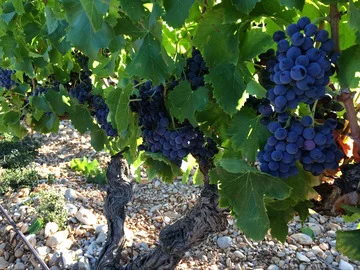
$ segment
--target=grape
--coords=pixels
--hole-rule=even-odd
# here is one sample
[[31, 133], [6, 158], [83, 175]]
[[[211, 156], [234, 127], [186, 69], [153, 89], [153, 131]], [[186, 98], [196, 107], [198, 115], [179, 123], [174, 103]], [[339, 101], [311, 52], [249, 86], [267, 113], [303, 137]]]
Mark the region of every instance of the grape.
[[301, 80], [297, 81], [296, 84], [297, 87], [302, 90], [306, 90], [310, 89], [310, 88], [313, 84], [315, 81], [311, 76], [307, 75], [306, 76], [306, 77]]
[[279, 168], [279, 163], [275, 161], [270, 161], [268, 165], [269, 169], [273, 171], [277, 171]]
[[279, 42], [280, 40], [284, 40], [285, 38], [285, 33], [282, 31], [276, 31], [276, 33], [275, 31], [273, 35], [273, 39], [275, 42]]
[[276, 151], [272, 152], [271, 156], [272, 160], [276, 161], [280, 161], [283, 157], [283, 152], [278, 150], [274, 150]]
[[275, 109], [277, 112], [281, 112], [285, 109], [287, 101], [287, 100], [285, 96], [279, 96], [275, 98]]
[[336, 64], [340, 55], [340, 53], [336, 52], [335, 52], [331, 54], [331, 62], [335, 64]]
[[303, 144], [303, 149], [309, 151], [313, 150], [316, 146], [316, 143], [312, 140], [305, 140]]
[[289, 42], [287, 40], [283, 39], [284, 40], [280, 40], [278, 43], [278, 52], [286, 52], [288, 50], [289, 46]]
[[319, 49], [315, 48], [312, 48], [306, 51], [306, 55], [309, 59], [311, 61], [315, 61], [319, 59], [321, 55], [321, 53]]
[[329, 54], [330, 53], [333, 51], [335, 45], [333, 40], [331, 39], [327, 39], [326, 41], [322, 42], [322, 45], [321, 43], [320, 49], [324, 51]]
[[288, 58], [285, 58], [281, 60], [279, 64], [279, 67], [281, 71], [290, 71], [291, 69], [294, 65], [294, 61], [292, 59]]
[[297, 47], [291, 47], [287, 50], [286, 55], [286, 57], [290, 58], [294, 61], [295, 61], [297, 57], [301, 55], [301, 50]]
[[307, 69], [305, 69], [305, 67], [300, 65], [296, 65], [291, 69], [290, 74], [291, 78], [297, 81], [304, 79], [307, 74]]
[[287, 91], [285, 95], [286, 99], [289, 101], [291, 101], [295, 99], [296, 97], [295, 91], [291, 89]]
[[313, 47], [314, 45], [314, 44], [313, 40], [309, 37], [305, 37], [304, 40], [303, 44], [301, 45], [301, 49], [305, 51], [306, 51]]
[[8, 90], [12, 88], [14, 86], [18, 85], [18, 83], [16, 83], [11, 77], [13, 73], [14, 75], [16, 71], [14, 70], [4, 69], [0, 68], [0, 87], [2, 87]]
[[277, 122], [270, 122], [267, 126], [268, 130], [272, 133], [273, 133], [279, 128], [281, 128], [281, 125]]
[[309, 24], [306, 26], [305, 27], [304, 31], [306, 36], [310, 37], [315, 35], [317, 31], [318, 28], [317, 27], [315, 24]]
[[297, 24], [291, 24], [287, 27], [286, 31], [287, 33], [291, 38], [291, 36], [299, 31], [299, 26], [298, 28]]
[[281, 84], [286, 84], [290, 83], [292, 79], [290, 75], [290, 72], [288, 71], [282, 71], [280, 74], [280, 79], [279, 77]]
[[298, 139], [298, 134], [296, 132], [292, 131], [288, 132], [287, 136], [286, 140], [287, 138], [287, 142], [291, 143], [295, 143]]
[[287, 122], [289, 116], [287, 116], [289, 115], [285, 112], [281, 113], [278, 113], [277, 118], [279, 123], [286, 123], [286, 120]]
[[279, 128], [275, 131], [274, 135], [277, 140], [282, 140], [286, 138], [287, 136], [287, 130], [284, 128]]
[[301, 120], [301, 124], [305, 127], [309, 127], [313, 124], [313, 120], [311, 116], [304, 116]]
[[329, 36], [329, 34], [327, 30], [321, 29], [323, 30], [319, 30], [315, 35], [315, 41], [322, 42], [326, 42], [324, 41], [328, 40]]
[[273, 93], [276, 95], [285, 95], [287, 91], [287, 88], [283, 85], [276, 85], [273, 90]]
[[266, 104], [268, 105], [260, 105], [259, 108], [259, 112], [264, 116], [271, 116], [273, 112], [273, 110], [270, 104]]
[[292, 155], [296, 154], [297, 150], [298, 152], [298, 147], [297, 145], [293, 143], [289, 143], [286, 147], [286, 152]]
[[304, 138], [305, 139], [310, 140], [314, 138], [315, 136], [315, 130], [312, 128], [308, 127], [304, 129], [302, 135]]
[[313, 77], [316, 77], [321, 73], [322, 69], [320, 65], [316, 62], [311, 62], [313, 63], [310, 63], [308, 67], [305, 69], [307, 70], [307, 74], [308, 74]]
[[304, 42], [305, 37], [304, 36], [302, 33], [298, 32], [294, 33], [291, 37], [291, 41], [293, 45], [297, 46], [301, 46]]
[[311, 22], [309, 18], [305, 16], [301, 18], [300, 18], [297, 23], [297, 25], [300, 30], [304, 30], [306, 26], [310, 24]]
[[297, 57], [295, 61], [295, 65], [299, 65], [305, 67], [309, 64], [309, 58], [305, 55], [301, 55]]

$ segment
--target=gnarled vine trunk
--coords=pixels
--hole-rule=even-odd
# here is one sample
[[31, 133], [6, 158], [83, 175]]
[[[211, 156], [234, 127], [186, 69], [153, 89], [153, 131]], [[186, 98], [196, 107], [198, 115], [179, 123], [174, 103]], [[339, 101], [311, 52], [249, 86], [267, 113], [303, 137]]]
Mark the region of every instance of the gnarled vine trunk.
[[[96, 269], [100, 270], [109, 269], [174, 269], [188, 250], [205, 239], [211, 233], [223, 231], [227, 228], [227, 213], [218, 207], [218, 197], [217, 186], [205, 183], [204, 187], [197, 203], [186, 215], [172, 224], [165, 227], [160, 232], [159, 237], [158, 246], [139, 256], [131, 262], [124, 266], [120, 265], [120, 257], [123, 246], [124, 240], [125, 205], [132, 199], [132, 186], [129, 179], [130, 171], [126, 160], [122, 158], [121, 153], [112, 157], [107, 170], [107, 178], [109, 186], [108, 193], [104, 207], [104, 212], [108, 222], [108, 236], [104, 247], [99, 257]], [[203, 169], [202, 172], [207, 174], [207, 169]]]

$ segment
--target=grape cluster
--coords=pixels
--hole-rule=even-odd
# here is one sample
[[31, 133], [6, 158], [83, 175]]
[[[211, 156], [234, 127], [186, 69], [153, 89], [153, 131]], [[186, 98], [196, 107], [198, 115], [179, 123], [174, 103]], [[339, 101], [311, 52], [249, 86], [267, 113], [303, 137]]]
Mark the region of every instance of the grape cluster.
[[17, 83], [13, 80], [11, 79], [11, 75], [15, 73], [15, 70], [4, 69], [0, 68], [0, 87], [2, 87], [8, 90], [12, 88], [12, 87], [17, 85]]
[[102, 129], [106, 132], [107, 136], [114, 137], [118, 136], [117, 130], [112, 127], [111, 123], [108, 122], [107, 119], [109, 112], [108, 106], [103, 98], [99, 95], [93, 95], [91, 91], [92, 91], [92, 82], [90, 77], [92, 73], [88, 66], [89, 58], [85, 56], [80, 52], [73, 52], [74, 55], [81, 68], [78, 81], [76, 85], [70, 88], [69, 92], [70, 96], [76, 98], [80, 104], [84, 104], [86, 101], [89, 105], [93, 109], [90, 114], [95, 117], [98, 123]]
[[259, 79], [259, 83], [266, 89], [270, 89], [274, 87], [274, 83], [270, 78], [271, 74], [269, 66], [270, 67], [275, 66], [276, 62], [276, 58], [275, 51], [274, 49], [270, 49], [263, 53], [262, 53], [258, 55], [259, 61], [255, 60], [255, 69]]
[[182, 123], [176, 130], [170, 127], [171, 119], [166, 109], [164, 102], [164, 86], [160, 85], [153, 87], [149, 80], [146, 83], [138, 87], [141, 101], [135, 102], [130, 106], [131, 110], [138, 113], [138, 124], [142, 129], [143, 144], [139, 146], [139, 150], [149, 151], [155, 153], [160, 153], [179, 166], [181, 166], [182, 159], [190, 153], [203, 159], [211, 158], [217, 151], [216, 144], [210, 139], [205, 137], [203, 133], [198, 128], [194, 128], [188, 122]]
[[102, 97], [98, 95], [92, 97], [92, 102], [91, 102], [95, 110], [92, 114], [96, 119], [98, 123], [108, 136], [114, 137], [118, 135], [118, 134], [117, 130], [113, 128], [111, 124], [107, 121], [107, 118], [109, 113], [109, 109], [107, 105]]
[[75, 86], [71, 88], [69, 92], [70, 96], [71, 96], [77, 99], [80, 104], [82, 104], [92, 99], [93, 95], [91, 93], [92, 88], [92, 84], [90, 76], [91, 76], [91, 71], [87, 70], [85, 71], [81, 71], [80, 74], [80, 81]]
[[[138, 124], [141, 128], [143, 140], [143, 144], [139, 146], [139, 150], [149, 151], [155, 153], [160, 153], [180, 167], [184, 157], [191, 154], [200, 160], [200, 162], [205, 162], [214, 156], [218, 151], [216, 144], [212, 139], [205, 137], [203, 133], [198, 127], [194, 127], [186, 121], [183, 123], [178, 123], [174, 118], [173, 122], [165, 106], [164, 99], [164, 85], [153, 86], [150, 80], [141, 85], [136, 80], [134, 83], [139, 91], [139, 97], [132, 95], [131, 98], [141, 100], [139, 101], [130, 102], [130, 110], [138, 113]], [[199, 51], [193, 49], [192, 56], [187, 62], [187, 65], [184, 71], [186, 78], [190, 81], [193, 90], [204, 84], [203, 76], [208, 70]], [[169, 80], [167, 90], [173, 90], [178, 83], [175, 79]]]
[[[295, 109], [300, 101], [309, 104], [325, 95], [325, 87], [329, 82], [329, 78], [335, 71], [332, 62], [336, 61], [338, 54], [333, 53], [334, 47], [334, 43], [326, 30], [318, 30], [317, 26], [311, 23], [309, 17], [303, 17], [298, 20], [297, 24], [290, 24], [287, 28], [288, 39], [283, 31], [278, 31], [274, 33], [273, 38], [275, 42], [277, 42], [276, 61], [269, 62], [268, 68], [271, 73], [270, 78], [276, 85], [272, 88], [268, 90], [267, 96], [274, 106], [276, 112], [282, 113], [288, 108]], [[321, 43], [320, 48], [315, 47], [316, 43]]]
[[336, 146], [334, 142], [334, 137], [332, 131], [336, 128], [337, 124], [336, 120], [332, 119], [326, 120], [324, 125], [313, 127], [311, 127], [312, 123], [311, 117], [303, 117], [301, 123], [303, 127], [302, 137], [304, 141], [302, 149], [302, 156], [300, 161], [304, 169], [311, 172], [314, 175], [319, 175], [326, 169], [330, 169], [337, 170], [339, 161], [343, 158], [343, 154]]
[[184, 70], [185, 76], [187, 80], [191, 83], [192, 90], [195, 90], [201, 86], [204, 86], [204, 75], [209, 73], [209, 71], [203, 58], [199, 50], [195, 48], [192, 52], [192, 57], [187, 59], [187, 64]]
[[276, 177], [285, 178], [296, 175], [298, 171], [296, 167], [296, 162], [300, 161], [306, 171], [310, 171], [314, 175], [320, 175], [326, 169], [337, 169], [339, 162], [343, 157], [343, 153], [337, 149], [332, 132], [336, 126], [336, 120], [332, 119], [327, 119], [323, 125], [313, 127], [313, 119], [309, 116], [304, 116], [299, 122], [296, 118], [292, 119], [289, 128], [278, 122], [271, 122], [267, 125], [268, 129], [273, 135], [269, 137], [263, 150], [258, 152], [258, 159], [260, 163], [260, 170], [268, 173]]

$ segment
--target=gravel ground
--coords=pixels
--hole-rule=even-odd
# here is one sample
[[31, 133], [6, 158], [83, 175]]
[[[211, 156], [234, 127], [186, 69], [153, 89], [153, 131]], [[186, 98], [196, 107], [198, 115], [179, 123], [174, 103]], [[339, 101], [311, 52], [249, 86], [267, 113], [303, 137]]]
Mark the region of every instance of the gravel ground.
[[[109, 158], [108, 154], [95, 152], [90, 146], [89, 137], [80, 135], [66, 120], [61, 125], [59, 133], [47, 135], [33, 134], [32, 136], [43, 141], [40, 154], [33, 165], [45, 178], [48, 174], [55, 174], [56, 180], [54, 184], [48, 185], [46, 181], [33, 191], [24, 188], [0, 198], [0, 202], [52, 270], [61, 269], [91, 269], [106, 239], [106, 220], [102, 213], [102, 208], [106, 193], [103, 187], [87, 183], [84, 177], [69, 169], [69, 160], [86, 156], [91, 159], [96, 158], [104, 167]], [[228, 217], [229, 225], [228, 229], [221, 233], [211, 235], [200, 245], [187, 252], [177, 269], [328, 269], [360, 269], [360, 262], [350, 260], [335, 249], [337, 230], [351, 230], [356, 228], [357, 223], [345, 223], [341, 217], [328, 217], [314, 213], [302, 225], [297, 216], [288, 225], [289, 235], [284, 245], [268, 236], [263, 241], [257, 242], [247, 239], [235, 225], [235, 220], [230, 216]], [[200, 187], [192, 185], [191, 180], [186, 184], [176, 181], [172, 184], [164, 184], [157, 179], [150, 181], [145, 178], [141, 183], [134, 182], [134, 200], [127, 207], [126, 233], [127, 239], [121, 258], [124, 263], [140, 253], [156, 245], [157, 235], [162, 228], [180, 217], [194, 205], [200, 192]], [[30, 194], [39, 190], [54, 190], [65, 198], [69, 218], [65, 229], [59, 229], [55, 223], [48, 223], [37, 235], [28, 233], [29, 225], [35, 217], [35, 212], [33, 207], [24, 203]], [[41, 269], [38, 263], [4, 218], [0, 215], [0, 269]], [[315, 235], [315, 240], [300, 232], [302, 227], [310, 227]]]

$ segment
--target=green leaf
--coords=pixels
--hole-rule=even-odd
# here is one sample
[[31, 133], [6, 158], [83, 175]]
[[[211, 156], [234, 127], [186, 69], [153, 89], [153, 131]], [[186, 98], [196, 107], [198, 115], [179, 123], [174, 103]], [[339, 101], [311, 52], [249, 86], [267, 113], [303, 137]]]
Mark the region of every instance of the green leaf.
[[294, 8], [301, 10], [302, 10], [305, 4], [305, 0], [280, 0], [280, 5], [285, 6], [291, 9]]
[[46, 100], [50, 105], [56, 114], [57, 114], [61, 116], [65, 114], [69, 109], [69, 104], [68, 106], [66, 95], [67, 97], [67, 92], [64, 90], [60, 90], [62, 91], [58, 92], [54, 90], [49, 90], [45, 95]]
[[144, 155], [148, 157], [145, 163], [146, 166], [147, 164], [147, 171], [149, 179], [151, 179], [155, 178], [159, 176], [162, 180], [168, 183], [172, 183], [175, 177], [181, 175], [181, 171], [179, 167], [173, 163], [171, 162], [160, 154], [156, 153], [146, 152]]
[[236, 113], [239, 101], [243, 94], [246, 87], [243, 77], [238, 68], [233, 64], [224, 63], [217, 65], [211, 69], [209, 73], [205, 78], [206, 82], [211, 83], [214, 88], [214, 96], [218, 103], [224, 111], [230, 114]]
[[231, 119], [229, 115], [224, 112], [219, 106], [219, 105], [214, 102], [209, 102], [205, 108], [201, 111], [196, 114], [196, 119], [200, 124], [200, 128], [207, 134], [211, 137], [215, 138], [219, 138], [221, 141], [225, 141], [228, 137], [227, 133]]
[[[249, 60], [264, 52], [268, 49], [272, 47], [273, 43], [272, 37], [269, 35], [263, 32], [259, 29], [260, 30], [254, 29], [250, 30], [252, 31], [247, 31], [244, 38], [242, 39], [240, 43], [239, 54], [241, 60]], [[256, 44], [256, 46], [253, 45]]]
[[311, 173], [307, 172], [303, 169], [301, 165], [298, 164], [298, 168], [299, 172], [296, 176], [288, 177], [284, 182], [288, 185], [293, 188], [292, 190], [291, 199], [295, 202], [299, 202], [312, 199], [316, 197], [318, 194], [312, 187], [317, 185], [320, 184], [319, 181], [318, 177], [313, 176]]
[[270, 220], [271, 234], [272, 237], [277, 239], [283, 243], [285, 242], [286, 238], [288, 235], [288, 223], [294, 216], [294, 210], [290, 207], [283, 210], [276, 209], [276, 207], [273, 207], [270, 203], [270, 205], [267, 204], [266, 206], [269, 219]]
[[212, 178], [218, 177], [220, 184], [220, 193], [222, 200], [225, 200], [230, 206], [237, 218], [237, 224], [244, 232], [248, 236], [257, 241], [263, 239], [267, 232], [270, 224], [266, 211], [264, 201], [264, 195], [281, 200], [287, 198], [290, 194], [291, 188], [280, 180], [276, 178], [261, 172], [254, 168], [248, 165], [245, 161], [237, 159], [220, 159], [216, 168], [211, 171]]
[[[86, 55], [95, 58], [97, 53], [100, 48], [106, 48], [114, 37], [113, 31], [110, 27], [107, 22], [102, 19], [102, 15], [97, 12], [93, 13], [91, 17], [88, 16], [88, 10], [81, 4], [80, 0], [64, 0], [63, 4], [70, 27], [68, 29], [67, 39], [75, 46], [79, 48], [84, 51]], [[97, 21], [100, 19], [96, 16], [99, 16], [101, 20], [101, 24]], [[86, 2], [88, 0], [81, 0]], [[93, 28], [94, 25], [97, 28]]]
[[339, 58], [338, 63], [339, 69], [338, 78], [341, 85], [343, 87], [357, 88], [359, 85], [360, 77], [357, 75], [360, 69], [360, 44], [357, 44], [345, 50], [343, 50]]
[[23, 2], [22, 0], [12, 0], [13, 5], [15, 9], [15, 12], [20, 15], [24, 14], [25, 12]]
[[93, 127], [94, 123], [89, 111], [86, 109], [78, 105], [74, 104], [72, 104], [72, 110], [71, 110], [69, 115], [72, 122], [75, 128], [82, 134], [89, 130]]
[[96, 5], [95, 2], [101, 2], [97, 0], [79, 0], [82, 6], [84, 11], [89, 19], [89, 20], [94, 32], [95, 32], [102, 28], [103, 18], [103, 14], [101, 14], [98, 10]]
[[251, 94], [249, 95], [254, 95], [258, 98], [265, 98], [266, 96], [267, 90], [261, 85], [257, 82], [253, 80], [252, 80], [247, 84], [246, 89], [246, 93]]
[[182, 26], [189, 15], [189, 11], [194, 2], [194, 0], [164, 0], [164, 3], [163, 3], [166, 13], [163, 17], [163, 18], [168, 24], [169, 25], [175, 28], [178, 28]]
[[262, 0], [232, 0], [233, 4], [237, 9], [243, 13], [249, 14], [251, 10], [255, 7], [256, 3], [260, 2]]
[[46, 23], [48, 32], [49, 35], [56, 31], [59, 25], [59, 21], [57, 19], [55, 15], [52, 11], [47, 5], [44, 10], [45, 12]]
[[199, 23], [193, 38], [193, 44], [200, 49], [208, 67], [212, 67], [216, 64], [226, 62], [237, 63], [239, 52], [239, 46], [238, 28], [236, 24], [232, 23], [229, 24], [223, 23], [224, 19], [224, 9], [214, 9], [206, 12], [204, 16]]
[[20, 120], [20, 113], [17, 111], [9, 110], [11, 111], [6, 112], [3, 117], [3, 124], [6, 125], [12, 125], [18, 123]]
[[151, 33], [147, 33], [142, 42], [141, 46], [139, 50], [136, 54], [134, 58], [128, 66], [127, 70], [130, 76], [138, 75], [139, 77], [151, 79], [155, 85], [161, 82], [164, 82], [167, 77], [168, 66], [165, 62], [161, 54], [161, 44]]
[[132, 91], [132, 85], [130, 82], [124, 89], [118, 88], [112, 88], [107, 97], [106, 100], [110, 110], [110, 115], [111, 121], [114, 127], [116, 127], [119, 133], [125, 131], [128, 127], [130, 121], [129, 98]]
[[103, 150], [105, 145], [108, 143], [108, 139], [106, 134], [104, 130], [100, 128], [96, 125], [94, 125], [91, 130], [91, 145], [94, 149], [95, 151], [99, 151]]
[[204, 109], [204, 108], [208, 102], [208, 89], [204, 87], [200, 87], [195, 91], [192, 90], [189, 81], [181, 81], [179, 85], [175, 87], [175, 88], [168, 96], [171, 114], [180, 121], [182, 122], [187, 118], [193, 126], [197, 125], [195, 118], [195, 112]]
[[349, 16], [349, 23], [350, 27], [359, 31], [360, 31], [360, 9], [358, 5], [357, 7], [353, 1], [349, 1], [349, 6], [348, 10]]
[[301, 229], [301, 232], [309, 236], [314, 240], [315, 239], [315, 235], [314, 231], [310, 228], [309, 227], [305, 227]]
[[141, 0], [120, 0], [121, 9], [126, 13], [133, 22], [137, 22], [146, 15], [146, 11]]
[[46, 99], [45, 96], [41, 95], [39, 96], [33, 96], [33, 97], [30, 102], [33, 108], [46, 112], [50, 112], [54, 110], [53, 109], [49, 103]]
[[257, 115], [255, 111], [249, 108], [243, 107], [233, 118], [230, 126], [228, 134], [231, 139], [232, 145], [235, 151], [241, 151], [246, 157], [250, 162], [255, 162], [257, 153], [260, 146], [264, 145], [268, 136], [270, 135], [265, 126], [260, 123], [262, 117]]
[[355, 260], [360, 260], [360, 229], [356, 229], [358, 230], [348, 231], [337, 231], [336, 240], [336, 249], [344, 255], [349, 257], [350, 259]]

